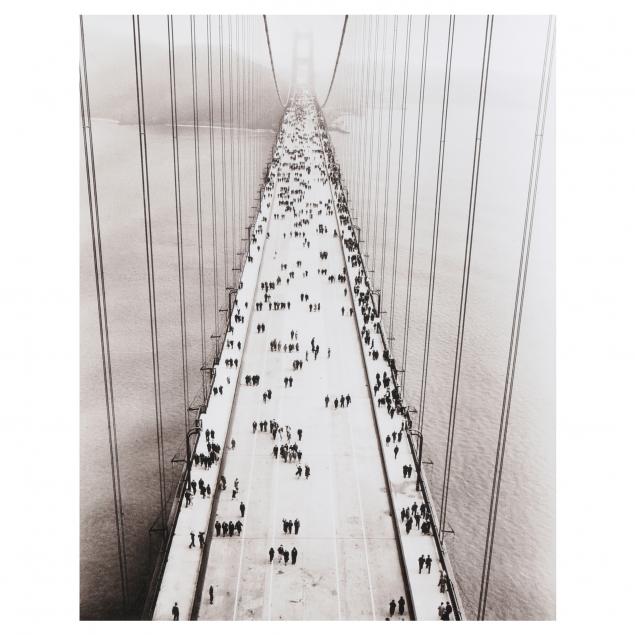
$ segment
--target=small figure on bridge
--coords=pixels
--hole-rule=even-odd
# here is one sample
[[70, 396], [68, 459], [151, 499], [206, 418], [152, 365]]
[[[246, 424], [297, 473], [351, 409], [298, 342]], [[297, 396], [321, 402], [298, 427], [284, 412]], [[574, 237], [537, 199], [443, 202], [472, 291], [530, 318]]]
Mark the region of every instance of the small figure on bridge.
[[396, 606], [396, 602], [392, 599], [389, 604], [389, 613], [390, 617], [393, 617], [395, 612]]
[[403, 615], [404, 613], [405, 601], [402, 595], [398, 601], [398, 609], [399, 615]]
[[396, 460], [399, 450], [399, 446], [397, 445], [395, 445], [394, 450], [394, 454]]
[[213, 585], [210, 585], [209, 589], [208, 593], [209, 592], [210, 605], [213, 605], [214, 591]]
[[330, 399], [328, 395], [325, 398], [325, 406], [328, 407], [329, 401]]
[[303, 431], [302, 429], [298, 429], [297, 432], [298, 436], [298, 440], [301, 441], [302, 439], [302, 435]]
[[291, 552], [292, 565], [294, 565], [296, 564], [297, 556], [298, 553], [296, 547], [294, 546]]
[[239, 508], [240, 509], [241, 517], [244, 517], [246, 507], [245, 509], [245, 507], [244, 502], [241, 501]]
[[179, 609], [178, 604], [179, 603], [175, 602], [173, 607], [172, 608], [173, 621], [179, 621]]
[[421, 574], [425, 563], [425, 559], [423, 555], [423, 554], [418, 558], [419, 570], [419, 574]]
[[296, 518], [293, 524], [295, 529], [295, 534], [297, 535], [299, 530], [300, 524], [300, 523], [299, 519]]
[[217, 537], [220, 536], [221, 526], [220, 522], [217, 520], [216, 519], [215, 525], [216, 535]]
[[199, 531], [198, 536], [199, 544], [200, 548], [203, 548], [205, 543], [205, 538], [204, 533], [203, 531]]
[[271, 547], [269, 551], [270, 564], [272, 563], [275, 555], [275, 552], [273, 547]]
[[242, 531], [243, 525], [241, 521], [239, 520], [238, 520], [235, 525], [236, 533], [237, 531], [238, 536], [240, 536]]
[[310, 475], [310, 468], [307, 464], [304, 469], [305, 474], [305, 478], [308, 479]]
[[431, 572], [431, 568], [432, 560], [429, 554], [428, 554], [425, 560], [425, 564], [427, 569], [427, 573], [430, 574]]
[[192, 530], [190, 533], [191, 541], [189, 545], [189, 548], [195, 547], [195, 534]]

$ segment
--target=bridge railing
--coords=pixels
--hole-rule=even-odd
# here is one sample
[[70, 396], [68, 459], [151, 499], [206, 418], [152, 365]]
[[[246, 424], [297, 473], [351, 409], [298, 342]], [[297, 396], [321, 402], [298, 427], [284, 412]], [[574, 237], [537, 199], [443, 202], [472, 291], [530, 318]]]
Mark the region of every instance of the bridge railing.
[[[448, 593], [454, 609], [454, 616], [456, 620], [464, 620], [464, 612], [454, 579], [454, 573], [450, 563], [446, 556], [445, 546], [440, 537], [440, 531], [438, 518], [428, 483], [420, 463], [421, 457], [417, 457], [412, 440], [411, 431], [413, 424], [408, 408], [403, 407], [403, 415], [407, 421], [407, 436], [411, 452], [415, 459], [417, 482], [425, 503], [431, 514], [432, 519], [431, 526], [432, 533], [441, 565], [447, 574], [448, 580]], [[335, 202], [336, 211], [341, 196], [346, 210], [345, 214], [348, 218], [348, 223], [352, 226], [347, 195], [341, 181], [341, 169], [335, 161], [332, 143], [324, 116], [316, 99], [315, 103], [322, 133], [326, 138], [333, 154], [327, 156], [328, 177], [330, 181], [334, 176], [337, 195]], [[384, 349], [389, 352], [391, 361], [394, 361], [384, 331], [379, 312], [375, 304], [374, 294], [370, 293], [369, 298], [374, 313], [379, 321], [379, 333]], [[365, 261], [359, 248], [359, 239], [353, 229], [354, 243], [359, 255], [358, 259], [363, 272], [364, 280], [370, 290], [370, 284]], [[394, 363], [388, 363], [394, 386], [399, 386]], [[402, 406], [404, 403], [404, 396], [398, 387]], [[337, 165], [337, 170], [333, 170], [333, 165]]]

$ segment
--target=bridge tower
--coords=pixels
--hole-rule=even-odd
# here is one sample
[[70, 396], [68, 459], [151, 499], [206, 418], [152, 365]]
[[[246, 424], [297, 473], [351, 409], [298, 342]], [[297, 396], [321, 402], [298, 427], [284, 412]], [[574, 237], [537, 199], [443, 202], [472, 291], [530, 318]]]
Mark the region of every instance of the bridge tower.
[[313, 36], [312, 32], [302, 31], [304, 32], [295, 32], [294, 37], [293, 50], [292, 87], [292, 91], [301, 88], [307, 88], [312, 94], [314, 91], [314, 55]]

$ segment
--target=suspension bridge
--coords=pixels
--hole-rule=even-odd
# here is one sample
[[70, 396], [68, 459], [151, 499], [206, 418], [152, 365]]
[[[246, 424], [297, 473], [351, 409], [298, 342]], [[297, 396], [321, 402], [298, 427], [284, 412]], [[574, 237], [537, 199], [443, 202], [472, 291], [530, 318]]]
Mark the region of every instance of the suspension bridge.
[[[324, 101], [315, 96], [312, 49], [294, 60], [294, 75], [284, 99], [276, 69], [267, 18], [218, 18], [215, 33], [211, 17], [190, 17], [191, 122], [194, 136], [196, 245], [201, 385], [193, 399], [188, 354], [185, 249], [183, 237], [181, 118], [174, 17], [166, 18], [176, 246], [178, 253], [179, 320], [183, 409], [180, 437], [185, 454], [175, 488], [168, 483], [161, 377], [151, 186], [143, 47], [143, 18], [131, 19], [149, 317], [160, 509], [153, 531], [161, 538], [142, 614], [146, 619], [236, 620], [351, 619], [463, 620], [467, 616], [447, 547], [448, 515], [463, 345], [494, 25], [494, 17], [484, 19], [469, 201], [441, 499], [434, 501], [426, 475], [423, 444], [447, 132], [456, 19], [449, 16], [444, 33], [443, 88], [434, 173], [435, 191], [428, 280], [417, 282], [414, 263], [430, 25], [424, 16], [421, 42], [413, 36], [412, 17], [343, 19], [337, 56]], [[85, 28], [81, 18], [80, 92], [83, 141], [121, 590], [124, 606], [129, 600], [128, 562], [105, 279]], [[550, 18], [546, 33], [519, 263], [476, 618], [485, 620], [500, 491], [525, 290], [556, 30]], [[263, 36], [271, 83], [280, 107], [276, 137], [265, 162], [262, 141], [238, 146], [230, 128], [222, 130], [222, 157], [215, 156], [214, 117], [248, 127], [258, 116], [260, 86], [265, 80], [254, 64], [257, 31]], [[323, 112], [341, 75], [346, 42], [363, 60], [339, 90], [348, 111], [389, 108], [390, 120], [374, 116], [359, 123], [364, 144], [348, 145], [341, 165]], [[417, 73], [418, 95], [415, 159], [408, 244], [400, 247], [400, 223], [406, 203], [404, 164], [408, 73]], [[405, 394], [409, 346], [415, 336], [424, 343], [421, 382], [414, 401]], [[396, 355], [398, 255], [404, 248], [408, 251], [401, 353]], [[410, 333], [415, 294], [427, 294], [424, 328]], [[395, 143], [397, 151], [396, 175], [386, 161], [385, 193], [379, 190], [380, 159]], [[229, 42], [228, 59], [214, 60], [213, 35]], [[393, 139], [393, 107], [401, 102], [398, 139]], [[421, 68], [411, 69], [410, 54], [420, 48]], [[201, 170], [202, 154], [209, 151], [210, 176]], [[201, 193], [207, 178], [211, 194], [209, 209]], [[402, 66], [401, 95], [395, 93], [399, 62]], [[197, 57], [202, 33], [206, 55], [203, 62]], [[211, 236], [205, 233], [205, 214], [211, 215]], [[214, 89], [214, 64], [218, 65], [219, 92]], [[403, 51], [398, 60], [398, 21]], [[342, 166], [353, 165], [356, 173], [348, 176]], [[385, 253], [392, 232], [392, 254]]]

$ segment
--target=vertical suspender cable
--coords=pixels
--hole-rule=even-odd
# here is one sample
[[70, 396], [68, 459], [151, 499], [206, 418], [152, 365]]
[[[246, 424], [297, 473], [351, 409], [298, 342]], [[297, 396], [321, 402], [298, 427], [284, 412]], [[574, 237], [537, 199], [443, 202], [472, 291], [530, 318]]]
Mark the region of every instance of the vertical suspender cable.
[[163, 434], [161, 389], [155, 283], [150, 192], [148, 168], [144, 91], [139, 16], [132, 16], [135, 68], [136, 90], [142, 191], [145, 237], [146, 261], [151, 341], [153, 368], [153, 375], [159, 480], [161, 514], [164, 532], [167, 528], [166, 509], [167, 496], [165, 478], [165, 464]]
[[[367, 16], [368, 26], [368, 31], [367, 50], [364, 55], [365, 64], [363, 100], [362, 106], [363, 118], [363, 128], [362, 139], [359, 145], [360, 149], [359, 161], [360, 167], [360, 194], [359, 198], [360, 216], [359, 226], [360, 226], [359, 238], [362, 240], [362, 233], [366, 231], [367, 225], [366, 219], [368, 206], [366, 199], [367, 181], [366, 176], [368, 133], [368, 121], [369, 117], [368, 112], [370, 85], [370, 73], [371, 65], [370, 56], [372, 45], [373, 21], [371, 16]], [[360, 245], [360, 254], [364, 253]]]
[[401, 201], [403, 166], [403, 154], [405, 142], [405, 130], [409, 67], [412, 16], [408, 16], [407, 22], [405, 48], [402, 93], [400, 137], [397, 181], [395, 223], [395, 231], [393, 245], [391, 298], [389, 326], [389, 340], [393, 340], [394, 313], [396, 294], [396, 279], [398, 264], [399, 233], [400, 229]]
[[393, 116], [396, 57], [398, 26], [399, 16], [395, 15], [393, 19], [393, 36], [390, 85], [389, 98], [389, 109], [388, 132], [386, 156], [386, 168], [384, 196], [382, 244], [380, 288], [382, 299], [384, 295], [384, 285], [386, 258], [387, 230], [387, 224], [390, 184]]
[[537, 190], [540, 168], [544, 130], [546, 118], [555, 38], [555, 28], [550, 15], [548, 25], [536, 122], [524, 223], [520, 260], [518, 271], [514, 310], [508, 355], [507, 368], [500, 420], [498, 442], [490, 502], [489, 515], [480, 591], [477, 619], [484, 621], [487, 601], [498, 507], [511, 404], [517, 356], [532, 235]]
[[227, 195], [226, 188], [227, 184], [226, 167], [226, 131], [225, 108], [224, 57], [224, 39], [223, 16], [219, 15], [218, 20], [219, 44], [219, 66], [220, 96], [221, 140], [221, 158], [222, 176], [223, 226], [224, 272], [224, 286], [228, 288], [228, 279], [227, 270], [228, 266], [227, 237]]
[[206, 333], [205, 291], [204, 270], [204, 253], [201, 200], [200, 150], [198, 98], [198, 77], [196, 31], [196, 16], [190, 15], [190, 39], [192, 83], [192, 103], [194, 127], [195, 174], [197, 234], [199, 282], [200, 326], [201, 348], [201, 374], [203, 397], [204, 403], [207, 398], [207, 384], [204, 369], [207, 360]]
[[[232, 286], [236, 288], [236, 221], [235, 216], [236, 212], [235, 197], [235, 179], [234, 156], [234, 127], [235, 123], [234, 114], [234, 99], [233, 68], [234, 64], [233, 59], [234, 50], [233, 23], [232, 16], [228, 16], [229, 27], [228, 56], [229, 105], [230, 119], [230, 169], [231, 201], [231, 220], [232, 224], [231, 231], [231, 246]], [[228, 305], [228, 317], [229, 319], [231, 309]]]
[[[422, 432], [426, 401], [427, 383], [431, 330], [435, 284], [439, 226], [444, 168], [445, 146], [450, 87], [455, 18], [452, 14], [449, 19], [445, 64], [440, 133], [436, 178], [435, 202], [428, 288], [424, 342], [423, 366], [420, 392], [418, 422], [418, 431]], [[420, 441], [420, 456], [421, 454], [421, 436]]]
[[243, 141], [242, 118], [242, 76], [241, 53], [242, 41], [241, 32], [242, 16], [236, 16], [236, 111], [236, 129], [237, 142], [236, 146], [237, 154], [237, 183], [238, 187], [237, 198], [237, 227], [236, 232], [237, 238], [237, 242], [234, 248], [237, 252], [241, 251], [240, 247], [241, 243], [243, 210], [243, 200], [244, 190], [242, 177], [243, 169]]
[[444, 540], [445, 528], [447, 516], [447, 505], [451, 471], [452, 456], [461, 365], [467, 301], [470, 273], [472, 247], [479, 175], [483, 128], [492, 36], [494, 16], [488, 16], [486, 22], [477, 117], [468, 215], [459, 316], [455, 355], [453, 379], [444, 468], [440, 521], [441, 541]]
[[96, 292], [105, 398], [109, 446], [118, 557], [123, 610], [127, 614], [129, 599], [125, 528], [119, 464], [114, 395], [108, 325], [107, 302], [103, 261], [97, 187], [91, 117], [83, 16], [80, 16], [80, 35], [81, 47], [79, 81], [84, 155], [86, 174]]
[[362, 133], [362, 124], [361, 120], [364, 103], [365, 79], [367, 60], [366, 50], [367, 46], [367, 35], [368, 31], [367, 24], [370, 20], [370, 16], [362, 16], [362, 40], [361, 53], [362, 61], [357, 86], [358, 90], [357, 95], [357, 106], [356, 129], [354, 133], [356, 150], [355, 163], [355, 171], [353, 183], [353, 197], [355, 213], [355, 224], [359, 225], [361, 221], [360, 213], [363, 209], [363, 205], [360, 199], [361, 193], [361, 174], [362, 140], [360, 137]]
[[371, 197], [371, 176], [373, 156], [375, 117], [375, 96], [376, 92], [377, 62], [377, 55], [379, 32], [379, 16], [375, 16], [375, 35], [373, 49], [373, 76], [371, 94], [371, 121], [369, 135], [370, 141], [369, 152], [364, 157], [364, 168], [366, 172], [366, 163], [368, 167], [367, 175], [364, 179], [364, 186], [368, 185], [367, 193], [368, 195], [368, 201], [365, 200], [367, 196], [364, 196], [364, 208], [366, 212], [365, 235], [365, 246], [366, 258], [368, 258], [368, 244], [370, 233], [370, 227], [371, 223], [370, 219]]
[[383, 128], [384, 112], [383, 114], [385, 87], [385, 69], [386, 53], [387, 31], [387, 17], [383, 15], [383, 29], [382, 46], [379, 105], [379, 121], [378, 140], [376, 158], [374, 208], [374, 219], [373, 240], [372, 257], [373, 261], [372, 272], [372, 278], [373, 286], [375, 288], [376, 272], [377, 239], [378, 221], [379, 199], [379, 187], [382, 150]]
[[[209, 137], [211, 203], [210, 207], [212, 227], [212, 253], [213, 275], [214, 321], [214, 334], [218, 336], [218, 285], [217, 262], [217, 252], [218, 248], [217, 237], [216, 216], [217, 212], [216, 189], [215, 146], [214, 119], [213, 89], [212, 72], [213, 67], [211, 25], [211, 15], [206, 16], [206, 43], [207, 49], [208, 115]], [[218, 354], [218, 338], [215, 338], [215, 358]]]
[[412, 284], [417, 216], [419, 189], [419, 180], [421, 161], [421, 147], [423, 115], [423, 110], [425, 98], [426, 77], [427, 71], [427, 59], [429, 32], [429, 15], [424, 18], [424, 38], [420, 76], [419, 99], [415, 156], [415, 168], [413, 184], [409, 253], [408, 265], [406, 301], [404, 323], [404, 331], [402, 353], [402, 368], [404, 372], [404, 393], [407, 364], [407, 356], [411, 309]]
[[179, 291], [182, 373], [182, 378], [184, 409], [184, 433], [188, 433], [188, 418], [189, 394], [187, 328], [186, 311], [183, 237], [181, 199], [179, 142], [178, 137], [178, 118], [175, 59], [174, 36], [173, 16], [167, 16], [170, 92], [172, 141], [176, 224]]

